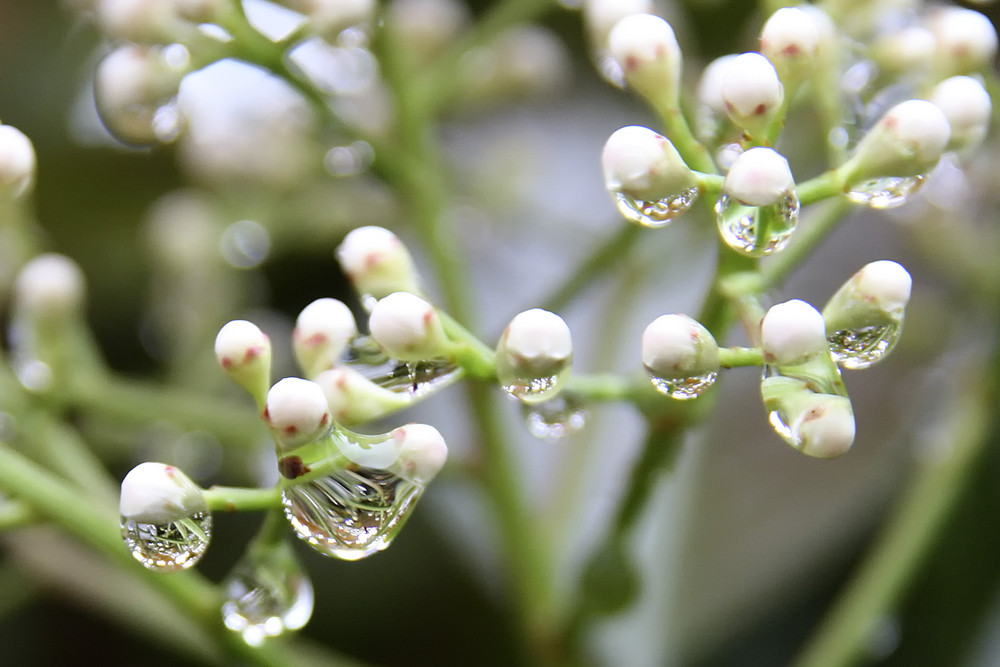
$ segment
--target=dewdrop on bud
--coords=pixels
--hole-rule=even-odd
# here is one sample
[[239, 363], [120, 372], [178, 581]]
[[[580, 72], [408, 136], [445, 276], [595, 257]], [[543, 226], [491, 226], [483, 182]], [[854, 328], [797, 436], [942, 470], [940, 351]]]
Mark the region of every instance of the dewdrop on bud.
[[36, 167], [36, 155], [32, 142], [19, 130], [9, 125], [0, 125], [0, 197], [8, 196], [14, 198], [19, 198], [30, 192], [34, 186]]
[[419, 276], [408, 250], [396, 235], [387, 229], [376, 226], [364, 226], [353, 230], [346, 235], [336, 252], [339, 263], [361, 297], [363, 306], [370, 309], [375, 301], [395, 292], [421, 293]]
[[933, 90], [929, 99], [942, 110], [948, 121], [951, 131], [948, 149], [960, 151], [976, 147], [981, 143], [987, 132], [991, 118], [992, 106], [990, 95], [980, 81], [968, 76], [954, 76], [939, 83]]
[[770, 307], [761, 322], [760, 337], [765, 363], [778, 366], [801, 364], [810, 358], [827, 349], [826, 326], [822, 314], [811, 305], [801, 300], [795, 299]]
[[724, 180], [720, 197], [715, 208], [718, 227], [723, 240], [733, 249], [749, 256], [758, 257], [779, 251], [786, 246], [798, 222], [800, 203], [796, 192], [794, 179], [787, 161], [782, 155], [770, 148], [756, 147], [741, 153], [734, 162]]
[[[842, 455], [850, 449], [854, 441], [856, 428], [852, 405], [849, 398], [845, 395], [812, 392], [804, 380], [776, 376], [765, 380], [762, 389], [765, 405], [769, 411], [771, 424], [787, 443], [807, 455], [818, 458], [834, 458]], [[776, 381], [768, 386], [768, 380]]]
[[831, 352], [834, 358], [842, 367], [853, 370], [867, 368], [887, 356], [898, 341], [901, 333], [905, 310], [910, 297], [912, 280], [905, 268], [893, 261], [881, 260], [867, 264], [838, 289], [825, 306], [823, 312]]
[[53, 318], [63, 318], [82, 309], [85, 297], [85, 279], [79, 266], [71, 258], [55, 253], [46, 253], [35, 257], [23, 266], [15, 278], [14, 289], [14, 299], [18, 315], [26, 316], [36, 321]]
[[994, 60], [998, 46], [998, 38], [996, 30], [988, 17], [977, 11], [956, 7], [941, 7], [931, 11], [926, 21], [926, 26], [935, 35], [937, 42], [937, 51], [935, 61], [939, 71], [944, 75], [963, 74], [988, 68]]
[[678, 108], [682, 55], [673, 30], [669, 23], [660, 17], [650, 14], [633, 14], [619, 20], [608, 34], [608, 51], [621, 67], [627, 84], [656, 108], [662, 110]]
[[369, 328], [372, 338], [393, 358], [404, 361], [420, 361], [440, 358], [447, 355], [451, 345], [443, 326], [434, 306], [419, 296], [406, 292], [395, 292], [379, 300], [372, 309], [369, 324]]
[[738, 55], [725, 67], [720, 89], [730, 118], [737, 126], [741, 127], [751, 136], [758, 136], [764, 133], [781, 108], [784, 98], [784, 90], [775, 68], [769, 60], [759, 53], [751, 52]]
[[570, 330], [563, 319], [554, 313], [536, 308], [518, 314], [511, 320], [497, 345], [496, 367], [498, 380], [505, 392], [524, 403], [538, 403], [554, 397], [562, 390], [571, 368], [573, 347]]
[[447, 459], [448, 451], [445, 441], [438, 430], [431, 425], [412, 423], [393, 430], [390, 434], [398, 444], [399, 456], [392, 468], [393, 472], [405, 479], [423, 485], [428, 484], [442, 468]]
[[260, 408], [264, 405], [270, 382], [271, 352], [271, 341], [255, 324], [245, 320], [233, 320], [224, 325], [217, 334], [214, 348], [217, 359], [224, 371], [235, 381], [252, 395]]
[[[282, 496], [286, 516], [298, 536], [321, 554], [345, 560], [359, 560], [387, 548], [411, 515], [428, 483], [440, 469], [447, 457], [447, 447], [437, 430], [427, 425], [409, 424], [386, 434], [366, 436], [335, 425], [332, 431], [328, 449], [313, 458], [284, 457], [283, 462], [293, 458], [300, 475], [284, 475]], [[329, 474], [313, 475], [304, 480], [298, 479], [304, 473], [329, 469]]]
[[187, 568], [195, 564], [207, 550], [212, 530], [212, 518], [201, 490], [178, 468], [160, 463], [146, 462], [135, 467], [125, 477], [121, 485], [120, 508], [122, 537], [133, 556], [148, 569], [160, 571], [173, 571]]
[[696, 179], [670, 141], [650, 129], [639, 126], [626, 126], [613, 133], [606, 142], [602, 152], [602, 165], [606, 188], [615, 200], [621, 214], [629, 221], [648, 227], [662, 227], [690, 208], [699, 193]]
[[642, 357], [643, 363], [653, 385], [659, 392], [676, 399], [684, 400], [696, 398], [704, 393], [717, 380], [719, 364], [718, 345], [709, 331], [694, 319], [682, 314], [668, 314], [659, 317], [648, 325], [642, 335]]
[[315, 441], [325, 436], [331, 427], [332, 421], [325, 395], [321, 387], [317, 383], [299, 378], [289, 377], [279, 381], [268, 392], [263, 417], [275, 439], [279, 452], [286, 453], [298, 447]]
[[870, 131], [862, 138], [853, 155], [840, 169], [847, 184], [847, 197], [853, 201], [879, 209], [900, 206], [924, 182], [927, 173], [935, 167], [949, 142], [951, 131], [946, 114], [933, 102], [915, 99], [902, 102], [889, 109]]
[[411, 403], [412, 397], [405, 393], [398, 393], [374, 383], [360, 373], [349, 367], [337, 367], [322, 372], [315, 376], [314, 380], [323, 389], [330, 411], [336, 422], [349, 426], [367, 423], [384, 417], [405, 407]]
[[796, 7], [786, 7], [779, 9], [770, 16], [762, 28], [760, 36], [760, 51], [774, 66], [781, 78], [786, 84], [792, 81], [801, 82], [815, 63], [819, 49], [822, 43], [822, 34], [813, 13]]
[[293, 346], [296, 358], [305, 375], [311, 378], [339, 362], [344, 351], [354, 337], [358, 335], [357, 325], [351, 310], [339, 300], [331, 298], [322, 298], [314, 301], [305, 307], [298, 315], [293, 333]]

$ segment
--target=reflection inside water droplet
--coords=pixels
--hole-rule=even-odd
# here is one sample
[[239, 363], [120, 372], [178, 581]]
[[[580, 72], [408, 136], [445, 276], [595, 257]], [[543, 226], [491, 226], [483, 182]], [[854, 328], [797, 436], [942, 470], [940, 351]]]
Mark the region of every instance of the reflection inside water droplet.
[[585, 426], [588, 415], [586, 408], [580, 400], [574, 397], [563, 394], [549, 400], [533, 404], [522, 404], [525, 420], [530, 433], [537, 438], [551, 440], [563, 438], [579, 431]]
[[680, 193], [657, 200], [649, 201], [638, 199], [621, 192], [613, 193], [618, 210], [626, 220], [650, 228], [659, 228], [666, 225], [689, 209], [700, 194], [697, 187], [692, 187]]
[[900, 338], [902, 330], [901, 322], [895, 322], [887, 325], [863, 327], [855, 329], [841, 330], [827, 336], [831, 345], [830, 350], [837, 363], [844, 368], [851, 370], [865, 369], [880, 361], [889, 354]]
[[665, 378], [657, 376], [648, 366], [646, 370], [655, 389], [661, 393], [678, 400], [689, 400], [699, 397], [715, 383], [718, 377], [718, 373], [714, 371], [700, 375], [682, 378]]
[[226, 599], [222, 606], [223, 623], [231, 630], [240, 633], [247, 645], [260, 646], [267, 638], [277, 636], [288, 630], [296, 630], [305, 626], [313, 612], [314, 596], [312, 584], [288, 544], [283, 541], [279, 544], [272, 546], [263, 551], [251, 549], [237, 564], [223, 583]]
[[907, 177], [884, 177], [872, 179], [851, 185], [846, 195], [848, 199], [856, 203], [866, 205], [874, 209], [888, 209], [903, 205], [912, 194], [919, 190], [926, 180], [926, 175]]
[[727, 194], [722, 195], [716, 205], [716, 218], [721, 236], [728, 246], [748, 256], [758, 257], [780, 251], [786, 246], [798, 222], [800, 203], [795, 191], [789, 191], [774, 204], [767, 206], [749, 206], [744, 204]]
[[207, 511], [194, 513], [180, 520], [161, 524], [145, 523], [121, 517], [122, 536], [132, 555], [149, 570], [174, 571], [191, 567], [203, 556], [208, 547], [212, 531], [212, 515]]
[[390, 471], [354, 466], [314, 480], [289, 486], [282, 493], [285, 514], [297, 535], [322, 554], [345, 560], [358, 560], [387, 548], [407, 519], [424, 489], [423, 485], [405, 479]]

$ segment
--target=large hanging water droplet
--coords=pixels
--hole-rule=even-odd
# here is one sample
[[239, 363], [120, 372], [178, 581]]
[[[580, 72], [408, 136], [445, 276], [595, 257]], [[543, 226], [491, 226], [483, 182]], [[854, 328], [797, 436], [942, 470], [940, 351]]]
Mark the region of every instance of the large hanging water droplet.
[[357, 466], [353, 466], [313, 480], [289, 486], [283, 492], [283, 503], [286, 516], [298, 536], [321, 553], [345, 560], [358, 560], [387, 548], [407, 519], [424, 489], [423, 485], [405, 479], [389, 471]]
[[209, 545], [212, 529], [212, 516], [207, 510], [194, 513], [179, 520], [160, 524], [146, 523], [122, 517], [121, 522], [122, 537], [134, 557], [146, 567], [152, 570], [169, 571], [184, 569], [192, 566], [203, 556]]
[[759, 257], [780, 251], [786, 246], [798, 222], [800, 203], [795, 191], [789, 191], [773, 204], [766, 206], [754, 206], [746, 205], [727, 194], [722, 195], [715, 206], [717, 222], [722, 238], [731, 248], [748, 256]]
[[680, 378], [666, 378], [657, 376], [652, 370], [647, 367], [647, 372], [654, 388], [661, 393], [677, 400], [689, 400], [697, 398], [710, 388], [717, 381], [718, 373], [714, 371], [695, 376]]
[[221, 608], [225, 627], [241, 634], [244, 641], [251, 646], [260, 646], [267, 638], [281, 635], [287, 630], [297, 630], [305, 626], [313, 612], [314, 596], [312, 584], [287, 543], [283, 542], [260, 549], [252, 548], [237, 564], [223, 583], [226, 599]]
[[511, 396], [526, 404], [538, 404], [554, 398], [562, 389], [569, 374], [569, 366], [560, 363], [553, 368], [541, 369], [536, 373], [526, 372], [525, 368], [517, 369], [497, 358], [497, 377], [503, 390]]
[[899, 340], [902, 330], [901, 322], [895, 322], [885, 325], [864, 327], [837, 331], [827, 336], [831, 345], [830, 351], [837, 363], [844, 368], [851, 370], [865, 369], [882, 360], [892, 349]]
[[439, 360], [429, 360], [413, 362], [405, 362], [389, 357], [381, 347], [370, 336], [362, 335], [354, 338], [344, 352], [342, 362], [372, 382], [395, 393], [407, 395], [415, 399], [433, 392], [449, 384], [461, 376], [461, 368], [452, 362]]
[[887, 209], [900, 206], [906, 202], [908, 198], [921, 187], [926, 180], [926, 176], [922, 175], [902, 177], [891, 176], [872, 179], [851, 185], [846, 195], [848, 199], [855, 203], [862, 204], [874, 209]]
[[531, 434], [539, 439], [554, 440], [563, 438], [579, 431], [585, 426], [588, 415], [585, 407], [580, 400], [572, 396], [562, 394], [549, 400], [533, 404], [523, 404], [523, 408], [526, 424]]
[[699, 191], [696, 186], [687, 189], [680, 193], [656, 200], [644, 200], [633, 197], [622, 192], [614, 192], [614, 198], [619, 211], [623, 217], [631, 222], [650, 228], [659, 228], [666, 225], [689, 209], [698, 197]]

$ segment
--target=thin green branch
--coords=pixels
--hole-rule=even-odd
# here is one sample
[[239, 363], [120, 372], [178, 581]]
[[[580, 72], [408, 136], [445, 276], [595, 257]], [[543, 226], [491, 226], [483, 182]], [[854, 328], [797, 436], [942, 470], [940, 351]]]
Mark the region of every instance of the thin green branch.
[[265, 511], [280, 507], [282, 502], [281, 492], [279, 488], [257, 489], [214, 485], [202, 492], [210, 510], [218, 512]]

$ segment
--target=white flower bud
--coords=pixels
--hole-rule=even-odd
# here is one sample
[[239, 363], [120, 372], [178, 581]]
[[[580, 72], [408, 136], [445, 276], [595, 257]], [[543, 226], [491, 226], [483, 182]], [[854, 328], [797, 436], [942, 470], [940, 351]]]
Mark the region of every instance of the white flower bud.
[[325, 435], [332, 425], [332, 420], [324, 392], [317, 383], [300, 378], [288, 377], [277, 382], [268, 392], [263, 416], [274, 436], [280, 451], [287, 452], [297, 447], [317, 440]]
[[420, 294], [419, 277], [408, 250], [396, 235], [387, 229], [376, 226], [364, 226], [353, 230], [346, 235], [336, 252], [339, 263], [360, 294], [373, 299], [380, 299], [393, 292], [399, 291]]
[[170, 43], [176, 41], [178, 22], [172, 0], [96, 0], [96, 17], [101, 28], [107, 35], [117, 40], [148, 44], [153, 43]]
[[938, 46], [936, 63], [941, 71], [947, 74], [961, 74], [979, 70], [989, 67], [997, 53], [998, 39], [996, 30], [988, 17], [978, 11], [957, 7], [942, 7], [934, 10], [928, 15], [927, 26], [936, 37]]
[[356, 26], [366, 26], [372, 22], [376, 6], [375, 0], [285, 0], [284, 4], [306, 16], [313, 32], [332, 41], [344, 30]]
[[119, 510], [122, 517], [136, 522], [160, 525], [180, 520], [200, 512], [207, 512], [208, 508], [201, 489], [177, 467], [155, 462], [145, 462], [132, 469], [122, 481]]
[[469, 23], [469, 13], [467, 8], [456, 0], [397, 0], [387, 6], [386, 24], [393, 26], [394, 32], [400, 36], [400, 44], [420, 62], [425, 62], [454, 40]]
[[30, 192], [34, 184], [36, 168], [36, 155], [32, 142], [20, 130], [8, 125], [0, 125], [0, 194], [8, 194], [15, 198], [20, 197]]
[[533, 365], [565, 362], [571, 358], [573, 350], [571, 335], [569, 328], [562, 317], [549, 311], [535, 308], [520, 313], [514, 317], [508, 325], [503, 336], [503, 343], [505, 351], [515, 363]]
[[837, 290], [824, 308], [823, 315], [828, 333], [865, 327], [880, 326], [899, 322], [903, 319], [905, 308], [909, 300], [912, 286], [911, 276], [902, 265], [890, 260], [879, 260], [865, 265]]
[[233, 320], [224, 325], [217, 334], [214, 348], [217, 359], [225, 372], [252, 395], [259, 405], [263, 405], [270, 383], [271, 347], [270, 339], [254, 324], [245, 320]]
[[369, 322], [370, 335], [390, 356], [403, 361], [416, 361], [440, 358], [447, 354], [451, 346], [434, 306], [419, 296], [406, 292], [395, 292], [381, 299], [373, 306]]
[[799, 449], [807, 455], [819, 458], [835, 458], [847, 452], [852, 446], [855, 436], [855, 421], [850, 401], [847, 397], [825, 394], [816, 394], [813, 402], [808, 408], [801, 411], [789, 425], [792, 437], [798, 444]]
[[770, 61], [760, 53], [750, 52], [738, 55], [725, 67], [721, 90], [727, 112], [734, 123], [743, 128], [752, 135], [762, 132], [770, 123], [780, 109], [784, 98], [784, 90], [776, 70]]
[[760, 36], [760, 51], [785, 77], [793, 73], [796, 78], [803, 76], [815, 61], [822, 41], [822, 34], [813, 13], [796, 7], [784, 7], [773, 13], [764, 24]]
[[944, 112], [951, 129], [951, 133], [948, 148], [958, 150], [974, 147], [981, 143], [986, 134], [991, 119], [992, 105], [990, 96], [982, 83], [972, 77], [964, 76], [954, 76], [939, 83], [930, 95], [930, 100]]
[[902, 29], [889, 33], [874, 44], [873, 55], [879, 66], [888, 71], [900, 73], [920, 70], [927, 71], [933, 63], [937, 47], [937, 40], [932, 32], [924, 27], [918, 26], [909, 26]]
[[413, 482], [424, 485], [430, 482], [442, 468], [447, 459], [448, 451], [446, 444], [439, 431], [430, 425], [411, 423], [393, 430], [390, 434], [397, 443], [401, 454], [392, 469], [398, 475]]
[[592, 47], [599, 50], [605, 48], [610, 30], [622, 19], [633, 14], [652, 14], [654, 10], [653, 0], [585, 0], [582, 9], [584, 21]]
[[411, 404], [408, 394], [397, 393], [376, 384], [356, 371], [348, 367], [336, 367], [318, 374], [314, 380], [323, 389], [331, 413], [337, 422], [348, 426], [365, 423], [384, 417]]
[[35, 318], [60, 317], [81, 309], [85, 298], [85, 279], [79, 266], [71, 259], [61, 254], [48, 253], [37, 256], [24, 265], [15, 278], [14, 296], [19, 312]]
[[799, 364], [820, 352], [827, 349], [826, 328], [822, 314], [811, 305], [801, 300], [796, 299], [770, 307], [761, 322], [760, 335], [765, 362], [778, 366]]
[[653, 201], [682, 192], [696, 183], [695, 177], [669, 140], [648, 128], [639, 126], [626, 126], [614, 132], [605, 143], [601, 158], [606, 187], [610, 193], [623, 193], [639, 199]]
[[863, 137], [851, 159], [841, 168], [849, 185], [867, 180], [884, 177], [902, 177], [926, 174], [936, 165], [948, 144], [951, 132], [947, 118], [942, 110], [934, 103], [924, 100], [909, 100], [898, 104], [888, 110], [870, 131]]
[[716, 113], [726, 114], [725, 100], [722, 93], [722, 83], [725, 77], [725, 68], [738, 56], [734, 54], [726, 54], [710, 62], [703, 70], [697, 89], [697, 96], [701, 105]]
[[608, 36], [608, 47], [611, 55], [619, 64], [629, 85], [639, 94], [659, 109], [672, 109], [678, 107], [678, 101], [681, 73], [682, 55], [673, 30], [669, 23], [660, 17], [650, 14], [634, 14], [625, 17], [615, 24]]
[[293, 333], [293, 346], [298, 363], [307, 376], [311, 378], [336, 364], [349, 343], [358, 333], [356, 322], [351, 310], [339, 300], [331, 298], [322, 298], [314, 301], [304, 308], [298, 315]]
[[719, 366], [718, 345], [709, 331], [697, 321], [683, 314], [666, 314], [657, 318], [647, 326], [642, 335], [642, 361], [647, 370], [657, 378], [674, 379], [694, 377], [718, 370]]
[[768, 206], [775, 203], [795, 188], [795, 182], [787, 160], [772, 148], [756, 147], [739, 154], [723, 181], [723, 191], [742, 203], [751, 206]]

